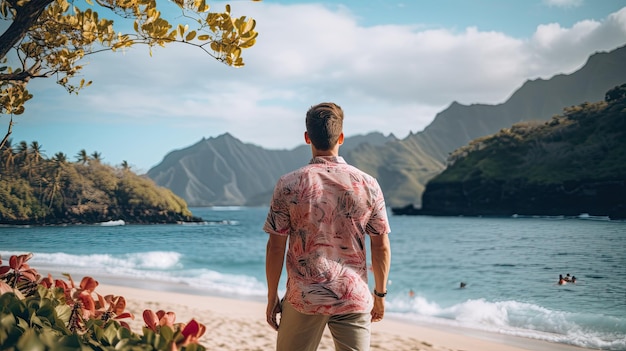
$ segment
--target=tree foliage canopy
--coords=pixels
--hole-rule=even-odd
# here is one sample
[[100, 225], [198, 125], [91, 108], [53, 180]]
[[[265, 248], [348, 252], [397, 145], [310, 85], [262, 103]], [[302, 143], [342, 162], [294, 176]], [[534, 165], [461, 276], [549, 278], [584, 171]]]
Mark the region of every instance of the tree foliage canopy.
[[[8, 131], [0, 146], [6, 141], [11, 133], [12, 117], [23, 113], [25, 109], [24, 103], [33, 97], [27, 90], [27, 83], [34, 78], [53, 78], [70, 93], [75, 93], [92, 82], [75, 78], [82, 68], [80, 62], [85, 56], [108, 50], [115, 51], [141, 44], [147, 45], [151, 49], [156, 46], [164, 46], [171, 43], [182, 43], [195, 46], [217, 60], [230, 66], [239, 67], [243, 66], [242, 50], [254, 46], [258, 34], [255, 30], [255, 20], [244, 17], [232, 18], [230, 5], [226, 5], [224, 12], [212, 12], [205, 0], [174, 0], [173, 2], [181, 12], [183, 23], [172, 23], [164, 17], [155, 0], [93, 0], [85, 0], [86, 4], [71, 0], [0, 0], [0, 18], [10, 24], [0, 37], [0, 113], [11, 116]], [[98, 7], [105, 12], [133, 22], [133, 30], [127, 33], [121, 32], [111, 19], [103, 18], [93, 9]]]
[[65, 154], [59, 152], [52, 158], [46, 158], [39, 143], [34, 141], [29, 144], [23, 141], [14, 148], [10, 140], [0, 150], [0, 224], [50, 224], [73, 223], [95, 223], [121, 219], [129, 223], [174, 223], [184, 221], [198, 221], [202, 219], [193, 217], [184, 200], [174, 194], [168, 189], [159, 187], [149, 178], [137, 175], [128, 166], [114, 167], [101, 163], [99, 159], [88, 156], [86, 150], [81, 150], [76, 156], [76, 163], [69, 162]]

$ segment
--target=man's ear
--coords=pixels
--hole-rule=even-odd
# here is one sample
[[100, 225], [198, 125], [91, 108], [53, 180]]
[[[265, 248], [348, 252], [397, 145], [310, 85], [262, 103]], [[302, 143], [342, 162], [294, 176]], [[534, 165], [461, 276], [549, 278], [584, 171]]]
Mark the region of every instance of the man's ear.
[[342, 145], [344, 142], [344, 133], [342, 132], [338, 138], [337, 144], [338, 143], [340, 145]]
[[304, 133], [304, 139], [306, 143], [307, 144], [311, 144], [311, 141], [308, 135], [308, 133], [306, 130]]

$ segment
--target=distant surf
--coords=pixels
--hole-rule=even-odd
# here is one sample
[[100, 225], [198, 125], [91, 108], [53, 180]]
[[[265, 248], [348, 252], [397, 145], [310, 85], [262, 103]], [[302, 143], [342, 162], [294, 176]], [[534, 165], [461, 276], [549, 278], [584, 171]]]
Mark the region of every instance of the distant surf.
[[104, 226], [122, 226], [126, 224], [125, 221], [120, 219], [121, 220], [111, 220], [104, 222], [99, 223], [99, 225]]

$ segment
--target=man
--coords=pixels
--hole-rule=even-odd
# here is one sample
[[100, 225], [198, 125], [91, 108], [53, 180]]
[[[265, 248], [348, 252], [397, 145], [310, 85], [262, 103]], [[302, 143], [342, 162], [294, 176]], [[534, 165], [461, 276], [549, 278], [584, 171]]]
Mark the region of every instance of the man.
[[[264, 229], [269, 235], [266, 254], [266, 275], [268, 287], [267, 321], [277, 332], [277, 351], [313, 351], [317, 349], [326, 325], [332, 334], [336, 350], [370, 350], [370, 323], [382, 320], [391, 253], [388, 235], [390, 231], [383, 194], [375, 179], [345, 162], [339, 154], [339, 147], [344, 142], [342, 109], [334, 103], [322, 103], [310, 108], [306, 115], [305, 142], [310, 145], [313, 157], [309, 164], [280, 178], [276, 185]], [[370, 235], [372, 268], [375, 281], [373, 293], [368, 288], [365, 235]], [[278, 295], [278, 287], [286, 252], [287, 284], [285, 298], [281, 302]], [[280, 324], [277, 320], [277, 313], [281, 313]]]

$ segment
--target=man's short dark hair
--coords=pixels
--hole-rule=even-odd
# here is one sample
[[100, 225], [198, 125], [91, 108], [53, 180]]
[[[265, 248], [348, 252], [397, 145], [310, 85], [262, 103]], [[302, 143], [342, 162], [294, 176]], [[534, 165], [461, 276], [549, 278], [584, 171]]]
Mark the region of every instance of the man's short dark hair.
[[344, 116], [341, 107], [334, 103], [330, 102], [325, 102], [311, 107], [307, 112], [306, 117], [306, 127], [309, 138], [314, 147], [318, 150], [324, 151], [332, 149], [338, 141], [338, 139], [343, 130], [343, 120]]

